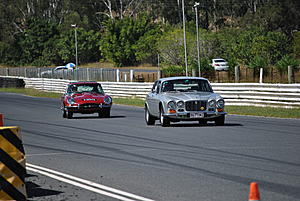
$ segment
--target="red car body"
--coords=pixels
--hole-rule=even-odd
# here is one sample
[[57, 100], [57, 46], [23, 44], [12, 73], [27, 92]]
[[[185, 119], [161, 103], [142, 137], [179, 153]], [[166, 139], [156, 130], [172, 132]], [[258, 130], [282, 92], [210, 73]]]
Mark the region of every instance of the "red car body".
[[61, 98], [61, 107], [63, 114], [63, 118], [72, 118], [74, 113], [89, 114], [94, 113], [98, 113], [98, 117], [110, 117], [110, 112], [112, 104], [112, 98], [104, 93], [100, 83], [94, 82], [73, 82], [68, 84], [67, 88], [64, 94]]

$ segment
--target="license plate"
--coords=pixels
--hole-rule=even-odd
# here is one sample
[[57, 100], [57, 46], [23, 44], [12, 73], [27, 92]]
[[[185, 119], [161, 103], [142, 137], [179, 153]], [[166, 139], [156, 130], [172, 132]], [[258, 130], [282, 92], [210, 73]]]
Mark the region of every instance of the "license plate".
[[190, 113], [190, 118], [203, 118], [204, 117], [204, 113]]

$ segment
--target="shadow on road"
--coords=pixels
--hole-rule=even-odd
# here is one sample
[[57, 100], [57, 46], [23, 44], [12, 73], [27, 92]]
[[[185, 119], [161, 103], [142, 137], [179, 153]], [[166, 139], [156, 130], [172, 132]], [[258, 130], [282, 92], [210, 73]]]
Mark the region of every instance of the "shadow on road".
[[[206, 125], [202, 125], [195, 123], [182, 123], [178, 124], [174, 123], [173, 124], [171, 123], [170, 127], [231, 127], [244, 126], [243, 124], [231, 123], [225, 123], [225, 125], [221, 126], [217, 126], [213, 123], [207, 123]], [[158, 124], [159, 126], [161, 125], [159, 124]]]
[[124, 118], [127, 116], [111, 116], [107, 118], [103, 117], [99, 118], [98, 116], [79, 116], [71, 118], [74, 119], [111, 119], [120, 118]]
[[[42, 188], [42, 187], [34, 182], [35, 179], [38, 179], [38, 177], [37, 175], [27, 174], [26, 178], [26, 182], [25, 182], [27, 194], [28, 198], [33, 198], [49, 196], [53, 195], [57, 195], [62, 193], [64, 192], [59, 191]], [[30, 201], [29, 199], [28, 201]]]

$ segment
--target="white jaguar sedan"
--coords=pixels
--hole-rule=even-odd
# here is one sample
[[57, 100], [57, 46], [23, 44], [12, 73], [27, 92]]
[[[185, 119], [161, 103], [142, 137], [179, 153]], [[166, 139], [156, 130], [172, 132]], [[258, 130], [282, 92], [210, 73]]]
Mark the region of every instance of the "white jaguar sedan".
[[160, 120], [161, 125], [165, 127], [170, 125], [170, 122], [187, 121], [198, 121], [202, 125], [207, 124], [207, 121], [214, 121], [216, 125], [224, 125], [226, 112], [224, 111], [225, 101], [219, 94], [213, 92], [213, 90], [208, 80], [204, 78], [194, 77], [170, 77], [160, 79], [155, 82], [150, 93], [147, 95], [145, 103], [145, 120], [147, 125], [154, 125], [156, 120]]

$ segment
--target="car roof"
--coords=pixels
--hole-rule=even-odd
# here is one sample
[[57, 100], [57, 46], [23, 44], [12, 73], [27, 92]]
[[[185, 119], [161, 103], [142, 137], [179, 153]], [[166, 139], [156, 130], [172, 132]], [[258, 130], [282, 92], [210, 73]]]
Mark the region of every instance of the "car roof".
[[182, 79], [193, 79], [204, 80], [208, 80], [206, 78], [200, 77], [196, 77], [182, 76], [179, 76], [175, 77], [170, 77], [158, 79], [163, 82], [164, 81], [168, 81]]
[[72, 85], [70, 84], [75, 85], [88, 84], [100, 84], [98, 82], [94, 81], [81, 81], [77, 82], [70, 82], [69, 85]]

